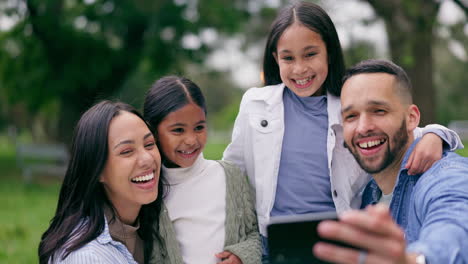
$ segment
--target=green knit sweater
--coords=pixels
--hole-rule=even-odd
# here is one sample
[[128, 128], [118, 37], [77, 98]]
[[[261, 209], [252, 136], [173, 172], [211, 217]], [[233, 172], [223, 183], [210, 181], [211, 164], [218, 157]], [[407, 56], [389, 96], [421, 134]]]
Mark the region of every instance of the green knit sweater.
[[[243, 264], [257, 264], [261, 263], [261, 256], [262, 248], [261, 241], [258, 229], [257, 217], [255, 211], [254, 198], [255, 196], [245, 174], [241, 172], [239, 168], [227, 161], [218, 161], [224, 168], [226, 176], [226, 205], [225, 242], [224, 250], [231, 252], [240, 258]], [[159, 226], [154, 227], [158, 230], [161, 241], [154, 243], [154, 247], [150, 263], [153, 264], [183, 264], [181, 252], [178, 241], [176, 239], [175, 231], [167, 211], [167, 208], [163, 205], [159, 220]]]

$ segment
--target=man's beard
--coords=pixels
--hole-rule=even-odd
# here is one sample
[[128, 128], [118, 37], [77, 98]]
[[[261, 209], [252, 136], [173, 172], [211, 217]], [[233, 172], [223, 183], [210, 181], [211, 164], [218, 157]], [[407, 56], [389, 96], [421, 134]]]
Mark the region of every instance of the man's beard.
[[[397, 155], [401, 153], [406, 145], [408, 141], [408, 134], [406, 126], [406, 120], [404, 119], [399, 129], [394, 135], [391, 140], [392, 146], [394, 146], [391, 150], [390, 146], [390, 142], [387, 142], [387, 148], [383, 155], [384, 155], [381, 162], [372, 166], [373, 159], [377, 157], [361, 157], [358, 150], [357, 151], [358, 146], [352, 145], [355, 147], [351, 148], [345, 144], [352, 154], [362, 169], [368, 173], [373, 174], [379, 173], [385, 169], [394, 162]], [[371, 162], [367, 162], [371, 164], [365, 164], [369, 158]]]

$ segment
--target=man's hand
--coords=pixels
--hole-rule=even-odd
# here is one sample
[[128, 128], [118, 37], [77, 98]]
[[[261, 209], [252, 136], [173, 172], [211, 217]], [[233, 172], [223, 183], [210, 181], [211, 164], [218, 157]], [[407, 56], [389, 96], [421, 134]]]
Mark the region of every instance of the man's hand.
[[416, 145], [409, 158], [405, 166], [408, 170], [408, 175], [413, 175], [422, 173], [430, 169], [434, 162], [438, 161], [442, 158], [443, 146], [443, 142], [441, 138], [437, 135], [433, 133], [426, 133]]
[[[364, 263], [399, 264], [414, 263], [415, 256], [406, 254], [405, 250], [406, 244], [403, 231], [393, 220], [387, 207], [379, 204], [374, 206], [369, 206], [364, 210], [359, 211], [355, 210], [343, 213], [340, 217], [340, 221], [324, 221], [318, 225], [318, 233], [323, 238], [344, 242], [363, 250], [360, 250], [342, 247], [322, 242], [317, 243], [313, 248], [313, 252], [315, 256], [326, 261], [345, 264], [352, 263]], [[367, 252], [365, 259], [360, 259], [360, 252]]]
[[221, 262], [216, 263], [219, 264], [242, 264], [242, 261], [234, 254], [228, 251], [224, 251], [215, 255], [217, 258], [221, 259]]

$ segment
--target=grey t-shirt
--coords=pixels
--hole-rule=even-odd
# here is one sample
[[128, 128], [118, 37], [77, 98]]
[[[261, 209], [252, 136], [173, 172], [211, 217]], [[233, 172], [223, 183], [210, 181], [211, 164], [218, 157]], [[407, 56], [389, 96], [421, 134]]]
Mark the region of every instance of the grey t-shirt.
[[327, 157], [327, 135], [328, 127], [327, 96], [300, 97], [286, 88], [283, 95], [285, 127], [274, 207], [271, 212], [271, 216], [312, 213], [312, 212], [335, 211], [335, 207], [332, 199]]

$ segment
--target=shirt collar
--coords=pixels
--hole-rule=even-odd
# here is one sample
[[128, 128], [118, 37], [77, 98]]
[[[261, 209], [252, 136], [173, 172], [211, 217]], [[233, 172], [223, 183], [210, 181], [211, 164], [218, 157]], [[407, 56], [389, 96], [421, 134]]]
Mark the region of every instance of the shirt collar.
[[108, 225], [107, 220], [107, 218], [104, 214], [104, 229], [102, 233], [96, 238], [97, 242], [101, 244], [105, 244], [109, 243], [113, 241], [110, 234]]
[[422, 138], [419, 138], [414, 140], [407, 150], [405, 154], [402, 162], [400, 168], [399, 175], [404, 170], [408, 170], [405, 167], [406, 164], [409, 158], [415, 147], [420, 140]]
[[[362, 204], [374, 204], [378, 202], [380, 200], [382, 193], [379, 187], [374, 179], [372, 178], [365, 188], [363, 195], [363, 201], [365, 201], [366, 202]], [[400, 166], [400, 168], [394, 188], [397, 186], [400, 180], [400, 176], [405, 175], [407, 175], [406, 170], [407, 172], [407, 168], [405, 168], [405, 166], [410, 156], [416, 145], [419, 141], [421, 139], [417, 139], [413, 141], [413, 142], [407, 150], [405, 154], [402, 162]]]

